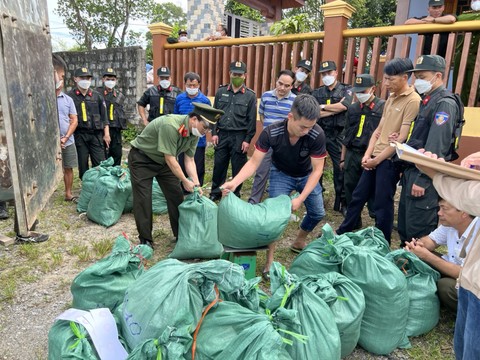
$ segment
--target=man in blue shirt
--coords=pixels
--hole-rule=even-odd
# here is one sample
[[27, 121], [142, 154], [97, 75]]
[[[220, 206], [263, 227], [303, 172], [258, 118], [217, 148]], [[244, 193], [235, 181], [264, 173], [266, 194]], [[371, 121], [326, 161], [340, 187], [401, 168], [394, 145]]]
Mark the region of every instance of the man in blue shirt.
[[[282, 70], [279, 74], [276, 84], [276, 88], [270, 91], [266, 91], [261, 97], [259, 109], [260, 121], [262, 121], [264, 130], [268, 126], [272, 124], [286, 119], [290, 111], [296, 95], [292, 93], [292, 87], [295, 80], [295, 74], [289, 70]], [[253, 204], [259, 203], [265, 190], [270, 171], [272, 160], [272, 150], [268, 150], [262, 162], [258, 168], [255, 175], [249, 202]]]
[[[192, 112], [194, 108], [193, 102], [206, 104], [211, 106], [211, 102], [199, 89], [201, 81], [200, 77], [197, 73], [191, 72], [187, 72], [184, 76], [185, 87], [186, 91], [180, 94], [176, 98], [174, 108], [174, 114], [186, 115]], [[203, 135], [198, 142], [194, 158], [196, 166], [198, 178], [201, 186], [203, 186], [205, 170], [205, 160], [206, 136]], [[178, 160], [184, 174], [187, 175], [184, 165], [184, 155], [183, 153], [178, 156]]]

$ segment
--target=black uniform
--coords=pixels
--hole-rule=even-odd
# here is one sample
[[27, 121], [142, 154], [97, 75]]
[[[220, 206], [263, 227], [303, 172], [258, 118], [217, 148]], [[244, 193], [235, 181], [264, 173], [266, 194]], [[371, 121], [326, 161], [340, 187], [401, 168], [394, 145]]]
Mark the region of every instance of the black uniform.
[[[347, 112], [343, 143], [346, 148], [344, 163], [344, 186], [346, 203], [349, 204], [352, 199], [352, 195], [359, 180], [363, 170], [361, 166], [361, 161], [368, 146], [372, 134], [378, 126], [383, 113], [385, 101], [375, 96], [371, 103], [367, 105], [358, 102], [350, 105]], [[370, 206], [371, 199], [369, 202], [369, 209], [373, 209], [373, 206]]]
[[121, 130], [125, 130], [127, 127], [126, 119], [123, 107], [125, 99], [125, 96], [119, 91], [114, 89], [110, 92], [104, 87], [97, 88], [99, 93], [103, 94], [105, 102], [111, 140], [110, 147], [108, 148], [106, 153], [107, 157], [113, 157], [114, 161], [114, 165], [120, 165], [122, 156], [122, 137]]
[[306, 81], [297, 86], [298, 87], [293, 86], [291, 90], [293, 94], [297, 95], [302, 93], [306, 94], [310, 94], [312, 93], [312, 89], [311, 88]]
[[[242, 142], [250, 143], [255, 134], [257, 113], [256, 96], [255, 92], [243, 85], [237, 93], [233, 91], [232, 85], [226, 85], [220, 87], [216, 93], [213, 107], [222, 110], [226, 113], [221, 117], [211, 135], [218, 135], [218, 143], [215, 149], [214, 164], [211, 195], [212, 198], [218, 198], [222, 195], [219, 187], [225, 182], [230, 159], [232, 166], [232, 176], [235, 177], [247, 161], [247, 154], [242, 152]], [[240, 196], [241, 185], [236, 188], [235, 193]]]
[[[418, 116], [412, 124], [411, 134], [407, 140], [407, 144], [417, 149], [423, 148], [427, 151], [434, 153], [448, 161], [452, 156], [453, 151], [454, 133], [460, 112], [458, 105], [451, 92], [441, 86], [422, 99]], [[401, 179], [402, 189], [398, 213], [398, 231], [403, 245], [405, 241], [427, 235], [438, 226], [438, 195], [429, 177], [421, 173], [412, 163], [407, 163], [406, 168]], [[414, 184], [425, 189], [424, 197], [412, 197], [411, 192]]]
[[[450, 32], [440, 32], [439, 35], [440, 35], [439, 40], [438, 48], [436, 53], [441, 57], [445, 58], [448, 43], [448, 39]], [[431, 51], [433, 40], [434, 33], [428, 33], [424, 35], [424, 43], [422, 51], [422, 55], [430, 55]], [[414, 19], [421, 20], [425, 19], [428, 16], [424, 16], [420, 17], [414, 17]], [[442, 16], [446, 16], [443, 13]]]
[[[340, 163], [342, 139], [342, 135], [345, 124], [346, 111], [327, 117], [319, 119], [318, 123], [324, 131], [326, 136], [326, 147], [333, 164], [334, 185], [335, 193], [335, 210], [340, 210], [340, 205], [345, 202], [345, 196], [343, 188], [343, 174], [340, 168]], [[347, 108], [351, 105], [353, 96], [349, 85], [337, 82], [332, 91], [325, 85], [314, 90], [312, 94], [317, 100], [320, 105], [324, 104], [327, 105], [338, 103], [344, 98], [342, 104]]]
[[143, 107], [150, 105], [149, 112], [147, 120], [149, 122], [160, 116], [168, 114], [173, 114], [176, 97], [182, 92], [179, 88], [175, 86], [171, 86], [167, 89], [163, 89], [160, 85], [156, 86], [153, 86], [146, 90], [142, 96], [137, 102], [137, 104]]
[[101, 94], [94, 90], [88, 89], [85, 97], [76, 87], [67, 93], [73, 100], [76, 107], [78, 119], [78, 124], [74, 133], [78, 159], [79, 171], [79, 177], [82, 178], [84, 173], [89, 169], [89, 155], [93, 167], [98, 166], [101, 161], [105, 160], [105, 149], [103, 137], [104, 133], [104, 129], [108, 124], [104, 99]]

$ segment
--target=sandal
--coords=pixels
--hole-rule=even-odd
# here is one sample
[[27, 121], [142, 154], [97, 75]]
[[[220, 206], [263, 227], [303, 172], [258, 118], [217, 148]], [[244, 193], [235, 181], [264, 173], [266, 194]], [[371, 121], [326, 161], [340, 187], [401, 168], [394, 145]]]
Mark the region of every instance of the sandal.
[[269, 270], [265, 270], [262, 272], [262, 276], [263, 280], [267, 281], [271, 281], [270, 280]]
[[80, 199], [76, 196], [72, 196], [71, 198], [65, 198], [64, 200], [67, 202], [71, 202], [76, 204], [78, 203], [78, 199]]
[[289, 250], [297, 254], [298, 254], [303, 251], [303, 248], [299, 248], [292, 246], [290, 246]]

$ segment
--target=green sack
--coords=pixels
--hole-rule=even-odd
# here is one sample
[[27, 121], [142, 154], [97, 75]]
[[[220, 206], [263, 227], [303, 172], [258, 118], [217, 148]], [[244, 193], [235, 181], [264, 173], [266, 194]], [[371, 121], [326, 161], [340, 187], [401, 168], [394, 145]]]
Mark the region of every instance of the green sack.
[[[303, 342], [292, 339], [292, 345], [285, 348], [293, 359], [314, 359], [335, 360], [340, 359], [341, 347], [340, 336], [335, 323], [334, 315], [325, 301], [313, 291], [296, 276], [289, 274], [281, 264], [274, 262], [270, 269], [270, 279], [272, 296], [267, 303], [267, 308], [273, 311], [283, 306], [287, 309], [294, 310], [297, 314], [297, 322], [292, 324], [288, 327], [281, 327], [287, 331], [306, 336], [307, 340]], [[319, 280], [324, 282], [323, 287], [329, 287], [331, 288], [329, 301], [333, 303], [336, 299], [336, 294], [329, 284], [324, 280]], [[284, 336], [289, 339], [289, 333]]]
[[359, 344], [364, 349], [375, 354], [384, 355], [388, 354], [398, 347], [410, 347], [408, 339], [405, 335], [409, 302], [407, 288], [407, 282], [401, 271], [387, 259], [367, 248], [357, 247], [353, 252], [345, 257], [342, 266], [342, 273], [362, 289], [365, 297], [365, 311], [363, 316]]
[[[281, 335], [275, 329], [270, 317], [265, 314], [259, 314], [232, 302], [225, 301], [219, 303], [207, 313], [199, 329], [196, 343], [195, 360], [209, 360], [213, 359], [238, 360], [287, 360], [292, 359], [284, 349], [284, 342]], [[193, 359], [190, 351], [185, 354], [186, 359]]]
[[218, 241], [217, 222], [218, 208], [216, 204], [205, 196], [201, 196], [197, 189], [192, 194], [188, 195], [179, 207], [179, 223], [178, 240], [174, 250], [169, 256], [170, 258], [183, 259], [205, 258], [210, 259], [215, 258], [219, 258], [223, 252], [223, 246]]
[[[156, 179], [154, 177], [152, 184], [152, 212], [157, 215], [163, 214], [168, 211], [167, 207], [167, 203], [164, 195], [160, 188]], [[133, 194], [131, 191], [126, 201], [123, 213], [128, 213], [132, 212], [133, 208]]]
[[220, 243], [233, 248], [242, 249], [261, 247], [267, 245], [280, 238], [286, 227], [290, 218], [291, 212], [291, 200], [289, 196], [285, 195], [281, 195], [275, 198], [270, 198], [259, 204], [251, 204], [238, 198], [234, 193], [230, 192], [227, 196], [222, 199], [219, 205], [218, 214], [218, 234]]
[[346, 234], [340, 235], [335, 235], [333, 229], [329, 224], [325, 224], [322, 229], [322, 236], [308, 244], [302, 252], [295, 258], [290, 267], [289, 272], [298, 276], [315, 275], [330, 272], [339, 272], [343, 257], [346, 256], [346, 251], [353, 251], [354, 245], [350, 238]]
[[390, 246], [384, 236], [382, 231], [377, 228], [372, 226], [358, 231], [353, 233], [345, 233], [344, 235], [348, 236], [353, 242], [355, 246], [365, 247], [381, 255], [387, 255], [390, 251]]
[[[166, 339], [150, 339], [145, 341], [132, 350], [126, 360], [151, 360], [180, 359], [184, 359], [183, 353], [185, 350], [183, 346], [179, 343], [171, 341], [166, 335]], [[168, 334], [165, 331], [164, 335]]]
[[130, 172], [119, 166], [117, 166], [110, 169], [109, 173], [102, 176], [97, 180], [92, 196], [87, 209], [87, 217], [96, 223], [107, 227], [111, 226], [118, 222], [123, 212], [128, 197], [131, 192]]
[[440, 302], [437, 293], [437, 288], [436, 283], [441, 277], [440, 273], [432, 268], [420, 259], [414, 254], [403, 249], [399, 249], [387, 254], [386, 258], [394, 263], [402, 272], [406, 276], [409, 300], [408, 317], [406, 328], [406, 336], [418, 336], [426, 333], [433, 329], [438, 323], [440, 314]]
[[167, 206], [167, 202], [163, 193], [156, 179], [154, 177], [152, 185], [152, 211], [153, 213], [158, 215], [162, 214], [167, 213], [168, 209]]
[[57, 320], [51, 328], [48, 334], [48, 360], [71, 359], [96, 360], [100, 359], [96, 351], [89, 334], [85, 328], [80, 324], [71, 321], [61, 320]]
[[144, 271], [143, 260], [151, 258], [153, 251], [148, 245], [139, 245], [132, 247], [129, 241], [123, 236], [119, 236], [116, 240], [110, 255], [90, 266], [80, 273], [73, 281], [71, 287], [74, 308], [85, 310], [107, 307], [113, 312], [118, 305], [123, 301], [127, 287], [137, 279]]
[[134, 348], [148, 340], [161, 338], [163, 346], [168, 347], [170, 342], [177, 343], [186, 350], [191, 346], [192, 334], [200, 320], [204, 306], [216, 299], [215, 283], [220, 291], [230, 293], [240, 288], [244, 281], [244, 272], [242, 266], [223, 260], [213, 260], [201, 263], [186, 264], [174, 259], [167, 259], [156, 264], [128, 287], [124, 300], [118, 311], [120, 319], [122, 333], [130, 348]]
[[[341, 345], [341, 358], [348, 356], [355, 348], [359, 340], [363, 315], [365, 308], [365, 299], [362, 291], [359, 287], [346, 277], [338, 273], [330, 272], [316, 276], [302, 277], [300, 280], [316, 294], [326, 301], [332, 311], [340, 335]], [[331, 292], [332, 288], [335, 293], [335, 301], [331, 301], [332, 296]], [[325, 284], [317, 280], [321, 279], [327, 281], [330, 286], [325, 286]]]
[[102, 176], [109, 173], [110, 168], [114, 165], [114, 159], [111, 157], [106, 160], [101, 162], [99, 166], [91, 168], [85, 172], [82, 178], [82, 186], [80, 194], [77, 205], [77, 212], [86, 212], [95, 187], [96, 181]]
[[222, 292], [220, 294], [220, 299], [236, 303], [244, 307], [256, 312], [263, 312], [263, 309], [260, 308], [260, 300], [262, 296], [266, 296], [264, 292], [260, 290], [258, 285], [261, 280], [260, 276], [249, 280], [245, 280], [243, 286], [239, 289], [229, 294]]

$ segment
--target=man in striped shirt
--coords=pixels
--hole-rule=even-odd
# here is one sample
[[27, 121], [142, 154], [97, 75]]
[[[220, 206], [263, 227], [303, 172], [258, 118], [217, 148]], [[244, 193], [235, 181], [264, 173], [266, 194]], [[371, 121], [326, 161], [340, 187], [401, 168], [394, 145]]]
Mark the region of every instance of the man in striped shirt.
[[[261, 97], [259, 109], [260, 121], [262, 121], [264, 130], [268, 126], [272, 124], [286, 119], [291, 109], [293, 102], [296, 97], [291, 91], [295, 78], [295, 74], [289, 70], [282, 70], [279, 74], [276, 84], [276, 88], [270, 91], [265, 92]], [[249, 202], [253, 204], [260, 203], [269, 177], [272, 160], [272, 151], [270, 148], [256, 172]]]

